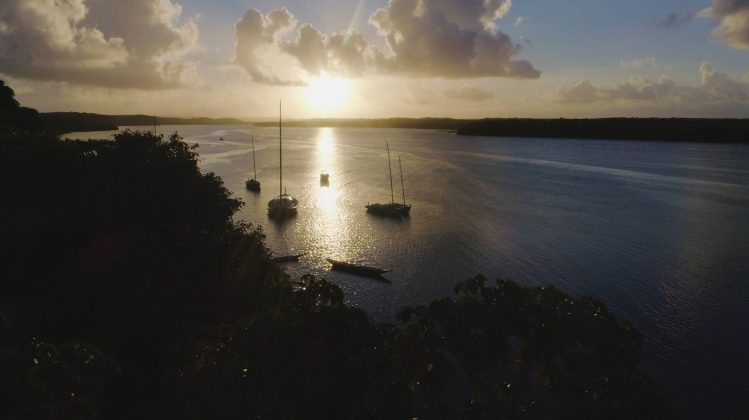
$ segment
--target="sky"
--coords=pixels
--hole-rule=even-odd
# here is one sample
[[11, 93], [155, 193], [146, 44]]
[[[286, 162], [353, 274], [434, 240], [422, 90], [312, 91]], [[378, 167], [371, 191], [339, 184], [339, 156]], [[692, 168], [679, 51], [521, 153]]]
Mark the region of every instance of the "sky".
[[317, 0], [126, 0], [3, 0], [0, 4], [0, 78], [12, 87], [21, 103], [45, 111], [75, 111], [114, 114], [138, 113], [188, 117], [197, 116], [260, 119], [276, 117], [276, 104], [281, 98], [287, 118], [478, 117], [595, 117], [618, 116], [695, 117], [749, 117], [749, 0]]

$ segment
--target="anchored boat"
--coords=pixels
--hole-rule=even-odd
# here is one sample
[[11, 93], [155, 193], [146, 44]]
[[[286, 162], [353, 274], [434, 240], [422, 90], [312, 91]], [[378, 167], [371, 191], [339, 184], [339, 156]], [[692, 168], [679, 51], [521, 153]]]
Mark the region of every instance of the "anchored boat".
[[281, 104], [279, 101], [279, 169], [279, 196], [273, 199], [268, 202], [268, 212], [271, 217], [281, 217], [290, 216], [296, 214], [299, 201], [284, 192], [282, 178], [283, 173], [282, 166], [282, 129]]
[[250, 179], [246, 181], [246, 188], [251, 191], [260, 192], [261, 188], [261, 184], [257, 179], [256, 168], [255, 155], [254, 140], [254, 136], [252, 136], [252, 146], [253, 166], [254, 178]]
[[376, 203], [367, 205], [366, 208], [369, 213], [387, 217], [394, 217], [409, 216], [411, 205], [406, 204], [402, 168], [399, 156], [399, 162], [401, 179], [403, 196], [403, 204], [394, 202], [393, 183], [389, 146], [386, 142], [386, 146], [388, 157], [388, 164], [390, 180], [391, 194], [391, 202], [384, 204]]
[[336, 260], [328, 258], [329, 259], [325, 259], [332, 265], [333, 270], [345, 271], [351, 273], [369, 277], [381, 278], [382, 274], [389, 272], [391, 270], [386, 270], [378, 268], [355, 264]]
[[284, 256], [274, 257], [270, 260], [273, 262], [279, 263], [288, 262], [298, 262], [300, 257], [307, 255], [305, 254], [307, 253], [302, 253], [300, 254], [290, 255]]

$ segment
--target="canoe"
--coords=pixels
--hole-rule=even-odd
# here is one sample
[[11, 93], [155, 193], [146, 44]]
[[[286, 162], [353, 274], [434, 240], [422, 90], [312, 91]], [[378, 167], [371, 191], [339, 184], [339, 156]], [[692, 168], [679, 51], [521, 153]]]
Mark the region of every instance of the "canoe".
[[333, 270], [345, 271], [351, 273], [371, 277], [381, 277], [385, 273], [391, 271], [378, 268], [361, 265], [340, 261], [334, 260], [329, 258], [325, 260], [327, 260], [332, 266]]
[[306, 253], [302, 253], [302, 254], [291, 255], [275, 257], [270, 260], [277, 263], [288, 262], [296, 262], [298, 261], [300, 257], [301, 257], [307, 254]]

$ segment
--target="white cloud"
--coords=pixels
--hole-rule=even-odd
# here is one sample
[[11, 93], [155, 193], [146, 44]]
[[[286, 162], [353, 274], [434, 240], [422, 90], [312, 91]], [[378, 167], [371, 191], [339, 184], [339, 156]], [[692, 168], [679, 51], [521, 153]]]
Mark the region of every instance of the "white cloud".
[[235, 26], [236, 41], [235, 54], [235, 62], [244, 69], [254, 81], [264, 84], [277, 85], [303, 85], [302, 81], [284, 79], [278, 76], [274, 70], [267, 65], [272, 57], [279, 51], [278, 43], [281, 36], [295, 27], [297, 21], [285, 7], [281, 9], [274, 10], [265, 15], [256, 9], [249, 9]]
[[528, 61], [512, 59], [521, 51], [520, 45], [513, 43], [509, 36], [494, 28], [495, 21], [506, 14], [511, 4], [509, 0], [466, 0], [459, 2], [448, 0], [390, 0], [388, 7], [379, 9], [370, 17], [370, 21], [387, 40], [390, 54], [379, 54], [377, 63], [379, 70], [388, 73], [421, 77], [435, 77], [451, 79], [486, 77], [536, 78], [541, 74]]
[[282, 50], [295, 58], [301, 67], [309, 74], [316, 75], [325, 72], [332, 74], [338, 74], [350, 76], [359, 76], [363, 74], [370, 58], [369, 44], [360, 33], [353, 31], [344, 34], [340, 33], [327, 37], [307, 23], [299, 27], [297, 40], [284, 42], [280, 45]]
[[702, 17], [713, 17], [717, 19], [718, 25], [713, 31], [713, 36], [717, 37], [735, 48], [744, 49], [749, 49], [749, 0], [713, 0], [712, 5], [698, 14]]
[[555, 101], [565, 103], [575, 103], [592, 102], [600, 99], [599, 90], [588, 80], [584, 80], [576, 85], [569, 87], [561, 87], [553, 92], [552, 96]]
[[128, 1], [96, 0], [69, 0], [65, 1], [45, 0], [4, 0], [0, 5], [0, 72], [21, 78], [52, 81], [64, 81], [106, 87], [155, 89], [179, 86], [190, 71], [191, 64], [182, 58], [197, 47], [198, 31], [196, 23], [191, 19], [179, 26], [178, 22], [182, 7], [167, 0], [132, 0]]
[[636, 77], [624, 82], [605, 88], [599, 88], [587, 80], [570, 87], [561, 87], [551, 92], [550, 96], [553, 101], [561, 103], [592, 103], [600, 101], [638, 103], [650, 103], [673, 107], [682, 107], [695, 108], [703, 106], [710, 106], [732, 104], [749, 105], [749, 85], [741, 81], [734, 80], [723, 73], [715, 72], [709, 63], [703, 63], [700, 67], [700, 78], [699, 83], [692, 85], [680, 85], [665, 76], [658, 81], [654, 81], [641, 77]]
[[[504, 16], [511, 6], [511, 0], [466, 0], [459, 2], [448, 0], [390, 0], [386, 7], [378, 9], [368, 20], [385, 40], [385, 49], [371, 44], [357, 31], [348, 31], [344, 33], [324, 34], [309, 24], [302, 25], [291, 39], [280, 39], [296, 26], [296, 20], [287, 9], [276, 10], [264, 15], [256, 9], [250, 9], [236, 25], [236, 63], [242, 66], [256, 82], [268, 84], [299, 84], [302, 76], [324, 73], [354, 77], [370, 74], [378, 74], [451, 79], [464, 79], [484, 77], [537, 78], [541, 75], [528, 61], [513, 59], [521, 51], [521, 46], [513, 43], [510, 37], [495, 28], [496, 20]], [[264, 58], [262, 51], [273, 51], [292, 58], [298, 70], [291, 79], [277, 76], [278, 69], [263, 68]], [[273, 23], [278, 19], [280, 24]]]
[[523, 16], [518, 16], [515, 21], [515, 26], [518, 27], [522, 24], [525, 19]]

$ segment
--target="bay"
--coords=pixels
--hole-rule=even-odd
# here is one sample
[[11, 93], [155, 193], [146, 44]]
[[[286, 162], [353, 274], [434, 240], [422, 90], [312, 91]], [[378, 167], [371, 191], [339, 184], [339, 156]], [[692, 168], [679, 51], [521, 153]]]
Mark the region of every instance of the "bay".
[[[179, 132], [189, 144], [198, 143], [202, 169], [220, 175], [229, 189], [246, 203], [236, 217], [263, 227], [269, 247], [278, 255], [306, 253], [300, 263], [284, 265], [291, 276], [309, 273], [330, 278], [344, 290], [348, 303], [366, 309], [374, 318], [390, 322], [397, 308], [451, 295], [454, 284], [480, 273], [492, 280], [500, 276], [527, 285], [552, 285], [574, 295], [589, 295], [604, 302], [620, 318], [629, 320], [643, 333], [645, 362], [658, 387], [684, 418], [749, 417], [744, 399], [749, 393], [749, 186], [749, 145], [593, 140], [466, 137], [431, 130], [316, 128], [284, 128], [284, 188], [301, 202], [297, 216], [280, 224], [267, 218], [267, 202], [279, 194], [278, 128], [227, 126], [157, 126], [160, 133]], [[365, 212], [366, 203], [391, 201], [386, 142], [392, 151], [395, 201], [403, 201], [397, 159], [402, 159], [405, 200], [413, 206], [410, 219], [381, 219]], [[389, 269], [390, 285], [329, 270], [326, 257]], [[252, 169], [250, 135], [255, 137], [257, 168], [262, 191], [255, 195], [243, 186]], [[68, 134], [72, 138], [108, 138], [111, 132]], [[325, 169], [330, 175], [329, 186], [320, 186], [319, 173]]]

